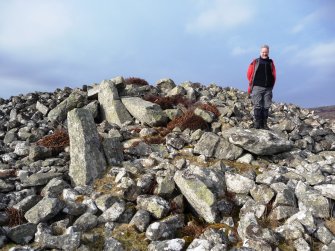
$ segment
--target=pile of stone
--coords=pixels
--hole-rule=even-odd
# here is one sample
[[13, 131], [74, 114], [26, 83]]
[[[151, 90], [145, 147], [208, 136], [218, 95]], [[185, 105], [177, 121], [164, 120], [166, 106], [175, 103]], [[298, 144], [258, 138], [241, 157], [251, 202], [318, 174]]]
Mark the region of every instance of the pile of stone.
[[[12, 250], [221, 250], [274, 250], [279, 247], [293, 247], [297, 250], [335, 250], [335, 222], [334, 218], [335, 182], [335, 122], [317, 117], [310, 111], [291, 104], [273, 103], [269, 120], [270, 131], [252, 129], [252, 105], [245, 92], [232, 88], [224, 88], [214, 85], [204, 86], [198, 83], [187, 82], [177, 85], [170, 79], [162, 79], [153, 86], [127, 85], [122, 76], [80, 89], [58, 89], [53, 93], [31, 93], [0, 100], [0, 248], [10, 246]], [[208, 124], [207, 129], [181, 129], [176, 127], [169, 131], [163, 130], [168, 122], [183, 114], [188, 109], [177, 103], [173, 109], [163, 109], [158, 104], [144, 100], [146, 95], [154, 95], [166, 97], [180, 95], [196, 103], [207, 103], [216, 107], [221, 115], [217, 116], [211, 111], [197, 107], [192, 110]], [[69, 146], [57, 150], [39, 143], [44, 138], [53, 134], [60, 128], [66, 131], [69, 137]], [[163, 137], [164, 143], [149, 143], [156, 135]]]

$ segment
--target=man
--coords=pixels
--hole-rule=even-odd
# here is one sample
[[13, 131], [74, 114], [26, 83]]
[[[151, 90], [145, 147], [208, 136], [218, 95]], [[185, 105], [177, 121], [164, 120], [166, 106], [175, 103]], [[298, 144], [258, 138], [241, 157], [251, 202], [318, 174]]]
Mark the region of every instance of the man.
[[248, 96], [251, 95], [252, 102], [254, 106], [254, 128], [259, 129], [269, 129], [267, 125], [267, 121], [269, 113], [269, 109], [271, 105], [272, 101], [272, 92], [276, 79], [276, 71], [275, 66], [273, 62], [269, 57], [269, 47], [270, 46], [266, 45], [261, 46], [260, 57], [253, 60], [249, 66], [247, 73], [247, 77], [249, 81]]

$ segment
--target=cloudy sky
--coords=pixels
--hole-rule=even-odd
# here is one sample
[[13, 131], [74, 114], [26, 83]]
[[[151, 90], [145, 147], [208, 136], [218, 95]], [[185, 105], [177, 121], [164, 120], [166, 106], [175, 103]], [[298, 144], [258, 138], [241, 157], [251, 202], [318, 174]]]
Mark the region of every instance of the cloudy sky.
[[276, 64], [278, 77], [274, 92], [274, 101], [296, 104], [303, 107], [335, 105], [335, 1], [331, 0], [187, 0], [23, 0], [1, 0], [0, 5], [0, 97], [5, 98], [15, 95], [38, 91], [53, 91], [57, 88], [70, 87], [80, 87], [84, 84], [97, 83], [118, 76], [143, 78], [153, 85], [161, 78], [171, 78], [178, 84], [186, 81], [199, 82], [206, 85], [213, 83], [224, 87], [231, 86], [243, 90], [247, 90], [246, 70], [252, 59], [259, 56], [259, 47], [263, 44], [270, 44], [270, 56]]

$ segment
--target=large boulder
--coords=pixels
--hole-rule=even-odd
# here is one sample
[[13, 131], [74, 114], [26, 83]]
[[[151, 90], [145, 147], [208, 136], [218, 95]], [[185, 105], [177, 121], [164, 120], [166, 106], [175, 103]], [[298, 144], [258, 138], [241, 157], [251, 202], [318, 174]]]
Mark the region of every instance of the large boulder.
[[216, 221], [218, 215], [217, 202], [217, 198], [224, 195], [225, 187], [225, 179], [223, 174], [218, 171], [214, 170], [206, 169], [199, 168], [194, 166], [184, 170], [177, 171], [174, 176], [174, 180], [182, 193], [187, 200], [199, 215], [204, 218], [207, 222], [212, 223]]
[[259, 155], [271, 155], [287, 151], [289, 151], [293, 148], [293, 144], [287, 139], [272, 131], [266, 130], [235, 128], [235, 127], [221, 133], [223, 137], [229, 140], [229, 142], [242, 148], [252, 153]]
[[165, 124], [167, 121], [167, 117], [159, 105], [153, 103], [148, 101], [146, 101], [138, 97], [126, 97], [121, 99], [123, 103], [131, 115], [141, 122], [141, 123], [146, 124], [150, 126], [157, 126]]
[[69, 170], [69, 174], [76, 186], [77, 185], [86, 185], [92, 183], [97, 178], [101, 176], [106, 168], [106, 161], [102, 152], [99, 136], [91, 113], [85, 109], [75, 109], [68, 113], [68, 129], [70, 141], [70, 156], [71, 158]]

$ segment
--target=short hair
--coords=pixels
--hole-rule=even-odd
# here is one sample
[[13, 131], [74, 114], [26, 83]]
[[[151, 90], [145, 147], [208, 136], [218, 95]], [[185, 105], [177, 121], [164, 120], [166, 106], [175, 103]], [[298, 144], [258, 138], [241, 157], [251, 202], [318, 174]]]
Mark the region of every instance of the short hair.
[[263, 48], [265, 48], [269, 50], [269, 46], [265, 44], [261, 46], [261, 50]]

